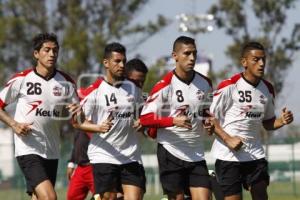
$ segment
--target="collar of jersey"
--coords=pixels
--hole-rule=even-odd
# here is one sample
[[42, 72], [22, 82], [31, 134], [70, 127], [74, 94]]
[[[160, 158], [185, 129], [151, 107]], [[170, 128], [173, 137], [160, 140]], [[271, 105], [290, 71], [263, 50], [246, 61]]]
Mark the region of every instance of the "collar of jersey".
[[33, 68], [35, 74], [40, 77], [46, 81], [48, 81], [52, 79], [56, 74], [56, 68], [54, 68], [54, 70], [52, 74], [52, 75], [47, 78], [43, 76], [38, 73], [35, 67], [34, 66], [34, 70]]
[[254, 84], [249, 81], [244, 77], [243, 73], [241, 73], [241, 77], [249, 84], [253, 86], [255, 88], [259, 85], [260, 81], [256, 84]]
[[190, 82], [191, 84], [194, 79], [195, 75], [195, 71], [194, 71], [192, 79], [189, 81], [184, 80], [179, 77], [176, 73], [174, 69], [173, 71], [174, 75], [182, 82], [188, 85], [190, 85]]
[[125, 79], [121, 82], [121, 81], [117, 84], [113, 84], [109, 83], [106, 79], [103, 80], [109, 85], [113, 87], [120, 88], [123, 84], [123, 82]]

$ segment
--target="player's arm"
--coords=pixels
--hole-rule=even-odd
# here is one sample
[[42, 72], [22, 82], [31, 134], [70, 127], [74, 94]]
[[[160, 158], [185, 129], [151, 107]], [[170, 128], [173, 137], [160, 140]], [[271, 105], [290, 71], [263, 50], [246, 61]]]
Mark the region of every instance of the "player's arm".
[[263, 125], [266, 130], [275, 130], [280, 128], [285, 125], [290, 124], [293, 120], [293, 113], [289, 110], [286, 109], [288, 108], [283, 108], [281, 113], [280, 117], [276, 119], [275, 117], [271, 119], [263, 121]]

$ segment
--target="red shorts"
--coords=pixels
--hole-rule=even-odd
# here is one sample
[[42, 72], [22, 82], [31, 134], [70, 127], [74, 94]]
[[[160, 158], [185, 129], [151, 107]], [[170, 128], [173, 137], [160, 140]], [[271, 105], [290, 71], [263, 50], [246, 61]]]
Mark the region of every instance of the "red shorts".
[[84, 166], [78, 166], [75, 170], [73, 175], [70, 180], [67, 195], [67, 199], [70, 200], [84, 200], [86, 197], [89, 191], [91, 191], [93, 195], [94, 193], [94, 182], [93, 177], [92, 166], [91, 165], [88, 165]]

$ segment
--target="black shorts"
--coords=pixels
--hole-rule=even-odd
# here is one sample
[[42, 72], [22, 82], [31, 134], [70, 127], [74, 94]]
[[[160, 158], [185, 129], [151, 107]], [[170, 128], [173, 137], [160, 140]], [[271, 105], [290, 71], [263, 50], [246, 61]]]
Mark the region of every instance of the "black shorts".
[[95, 189], [95, 194], [102, 194], [106, 192], [122, 192], [122, 184], [127, 185], [133, 185], [141, 188], [145, 193], [146, 189], [146, 180], [144, 166], [136, 162], [129, 163], [120, 165], [104, 163], [100, 163], [92, 164], [93, 170], [94, 181]]
[[242, 191], [242, 186], [247, 190], [253, 185], [262, 181], [265, 181], [268, 185], [269, 183], [268, 162], [263, 158], [258, 160], [243, 162], [224, 161], [217, 159], [215, 165], [217, 179], [220, 185], [225, 196], [229, 196], [241, 193]]
[[46, 180], [50, 180], [54, 188], [56, 180], [58, 163], [58, 159], [46, 159], [38, 155], [32, 154], [28, 154], [30, 155], [25, 155], [16, 157], [16, 158], [21, 170], [23, 173], [25, 177], [27, 189], [27, 193], [31, 196], [36, 186], [42, 182]]
[[160, 179], [164, 193], [165, 194], [178, 194], [184, 192], [185, 194], [189, 194], [189, 187], [202, 187], [206, 188], [211, 189], [210, 177], [208, 171], [207, 165], [205, 160], [196, 162], [190, 162], [184, 161], [176, 157], [171, 154], [160, 144], [158, 144], [157, 153], [158, 160], [159, 166]]

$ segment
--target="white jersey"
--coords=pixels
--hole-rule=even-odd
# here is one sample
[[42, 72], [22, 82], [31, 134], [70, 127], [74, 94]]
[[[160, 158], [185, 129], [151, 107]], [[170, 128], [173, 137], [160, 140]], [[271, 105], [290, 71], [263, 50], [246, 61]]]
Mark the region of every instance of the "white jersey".
[[63, 109], [68, 103], [79, 102], [73, 80], [68, 76], [60, 71], [56, 70], [52, 77], [47, 80], [38, 74], [35, 69], [29, 69], [15, 75], [5, 86], [5, 87], [0, 94], [0, 105], [3, 110], [6, 105], [16, 102], [16, 106], [14, 120], [21, 123], [34, 123], [31, 125], [32, 129], [30, 134], [26, 136], [20, 136], [14, 133], [15, 151], [15, 156], [19, 156], [31, 154], [35, 154], [48, 159], [55, 159], [59, 158], [60, 128], [61, 119], [67, 117], [63, 115]]
[[181, 114], [184, 114], [190, 118], [192, 126], [191, 130], [184, 128], [172, 126], [157, 129], [157, 139], [158, 143], [162, 144], [166, 150], [179, 159], [190, 162], [194, 162], [204, 160], [203, 138], [206, 134], [203, 130], [202, 119], [203, 121], [204, 110], [209, 108], [211, 101], [211, 97], [212, 89], [210, 80], [199, 73], [195, 72], [192, 81], [189, 83], [184, 82], [176, 75], [175, 71], [171, 71], [159, 82], [154, 87], [143, 108], [141, 115], [146, 116], [152, 114], [157, 117], [169, 117], [173, 118]]
[[274, 91], [273, 86], [268, 82], [262, 79], [257, 85], [253, 85], [244, 78], [242, 74], [237, 74], [232, 77], [220, 83], [217, 90], [214, 94], [213, 101], [210, 110], [220, 122], [224, 130], [231, 136], [239, 136], [244, 139], [244, 144], [241, 149], [237, 151], [233, 151], [228, 148], [220, 138], [216, 138], [212, 147], [212, 152], [217, 159], [229, 161], [250, 161], [266, 157], [261, 142], [260, 137], [260, 133], [262, 126], [262, 122], [265, 120], [270, 120], [275, 118], [274, 109]]
[[124, 164], [137, 161], [137, 162], [142, 163], [140, 149], [135, 129], [133, 127], [134, 116], [136, 109], [137, 103], [140, 103], [141, 97], [141, 90], [135, 86], [132, 82], [125, 80], [117, 87], [111, 85], [104, 80], [99, 80], [97, 85], [93, 84], [94, 89], [86, 96], [82, 102], [85, 115], [88, 120], [95, 124], [100, 124], [110, 117], [114, 117], [112, 121], [113, 125], [109, 131], [105, 133], [94, 133], [88, 147], [88, 155], [91, 163], [101, 163], [120, 164]]

